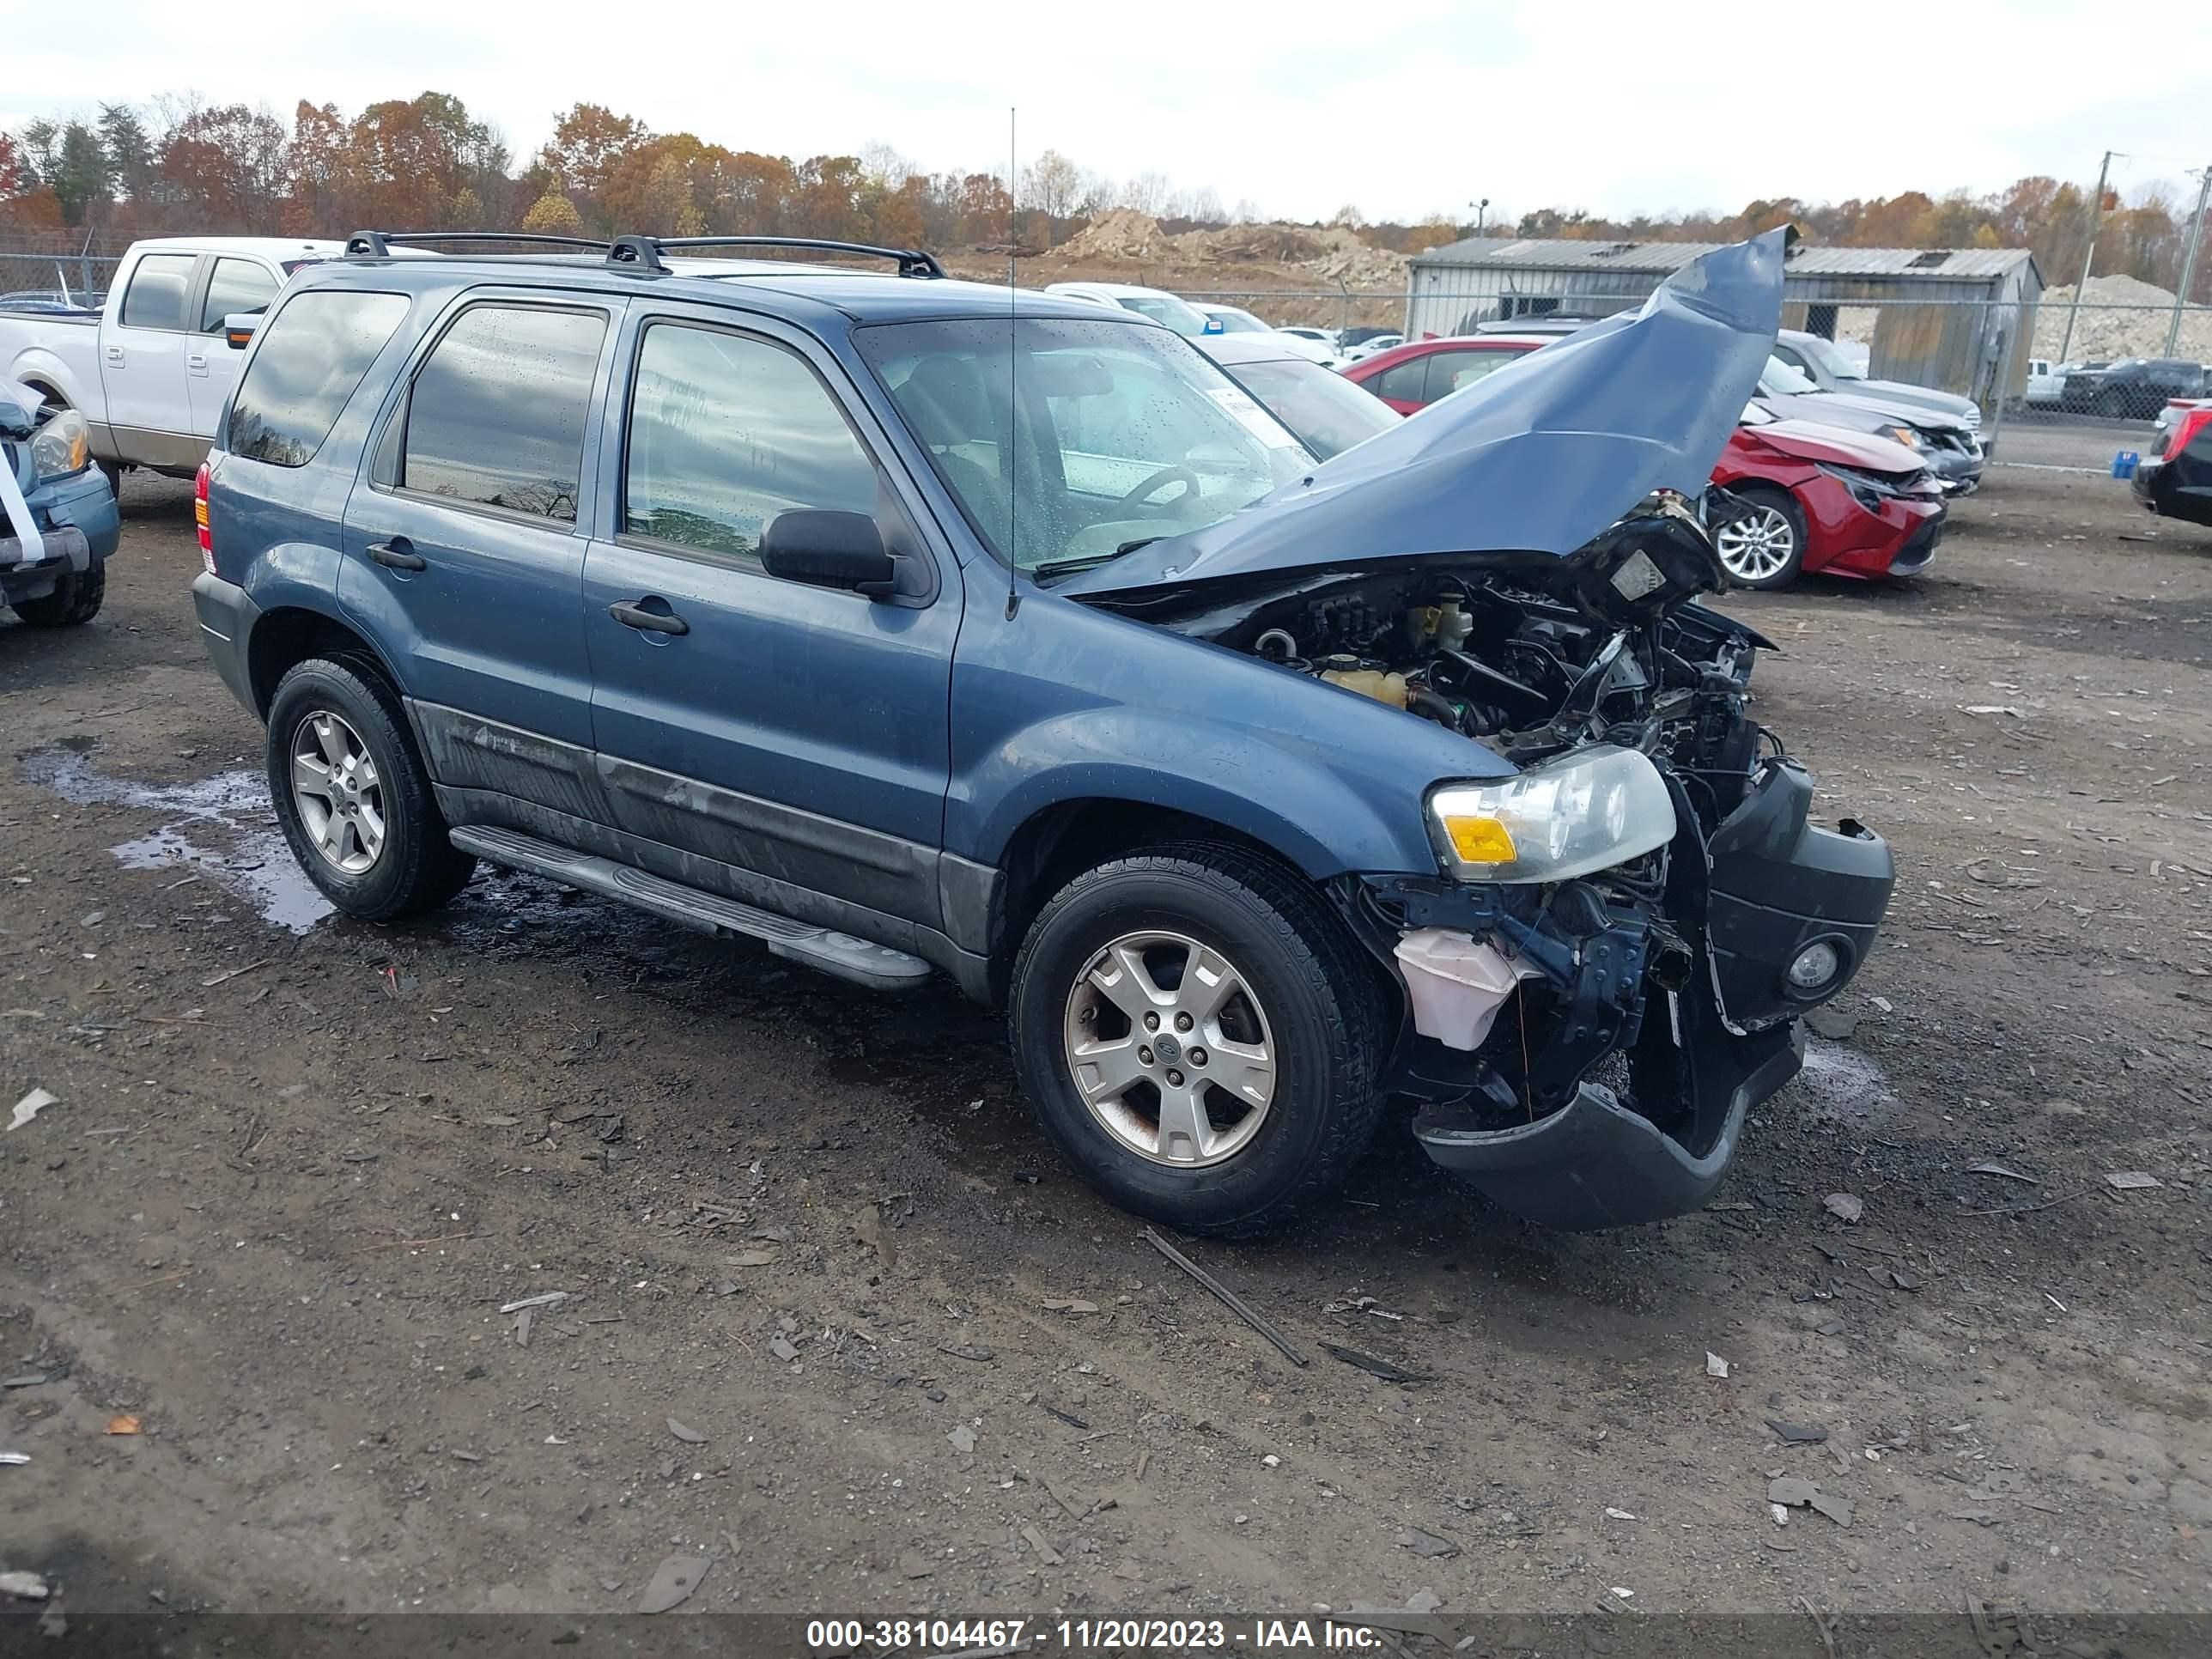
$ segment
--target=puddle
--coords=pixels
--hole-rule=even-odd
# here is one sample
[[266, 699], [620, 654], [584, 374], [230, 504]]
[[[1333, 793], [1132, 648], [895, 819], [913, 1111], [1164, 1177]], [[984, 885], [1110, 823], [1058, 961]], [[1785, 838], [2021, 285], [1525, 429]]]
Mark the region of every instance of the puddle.
[[1794, 1084], [1807, 1114], [1832, 1121], [1863, 1122], [1891, 1116], [1901, 1101], [1880, 1066], [1862, 1054], [1839, 1044], [1808, 1038], [1803, 1066]]
[[125, 842], [109, 849], [126, 869], [175, 870], [180, 877], [200, 876], [253, 902], [268, 922], [302, 933], [332, 913], [331, 907], [301, 872], [274, 820], [266, 779], [258, 770], [240, 769], [174, 786], [151, 785], [105, 776], [94, 764], [90, 743], [64, 743], [33, 751], [21, 763], [23, 779], [52, 790], [73, 804], [121, 806], [163, 816], [167, 819], [147, 836]]

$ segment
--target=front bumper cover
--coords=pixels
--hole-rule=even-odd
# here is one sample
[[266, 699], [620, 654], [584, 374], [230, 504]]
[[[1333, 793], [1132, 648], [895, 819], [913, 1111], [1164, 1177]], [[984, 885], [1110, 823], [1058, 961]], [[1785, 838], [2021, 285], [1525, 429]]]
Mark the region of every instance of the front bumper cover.
[[[1462, 1056], [1409, 1035], [1389, 1085], [1425, 1099], [1413, 1131], [1434, 1162], [1464, 1176], [1502, 1207], [1565, 1231], [1638, 1224], [1690, 1212], [1706, 1202], [1735, 1157], [1747, 1113], [1796, 1075], [1804, 1048], [1797, 1016], [1838, 994], [1865, 959], [1888, 901], [1894, 870], [1887, 843], [1856, 823], [1832, 831], [1808, 822], [1813, 781], [1794, 762], [1770, 759], [1707, 844], [1676, 781], [1679, 830], [1656, 903], [1572, 882], [1553, 890], [1538, 913], [1517, 915], [1505, 890], [1388, 878], [1367, 883], [1368, 895], [1399, 925], [1454, 927], [1498, 939], [1545, 973], [1540, 1009], [1500, 1023], [1491, 1049]], [[1824, 941], [1837, 951], [1833, 979], [1810, 990], [1791, 984], [1788, 969], [1802, 951]], [[1626, 1060], [1626, 1091], [1591, 1078], [1612, 1055]]]
[[1707, 1040], [1698, 1047], [1697, 1097], [1688, 1102], [1691, 1121], [1713, 1120], [1717, 1132], [1700, 1155], [1622, 1103], [1613, 1089], [1583, 1081], [1563, 1109], [1525, 1125], [1489, 1129], [1476, 1127], [1463, 1109], [1430, 1103], [1416, 1115], [1413, 1132], [1433, 1162], [1463, 1176], [1501, 1207], [1561, 1231], [1583, 1231], [1644, 1224], [1692, 1212], [1705, 1205], [1733, 1162], [1747, 1113], [1796, 1076], [1802, 1063], [1803, 1035], [1795, 1024], [1752, 1040]]

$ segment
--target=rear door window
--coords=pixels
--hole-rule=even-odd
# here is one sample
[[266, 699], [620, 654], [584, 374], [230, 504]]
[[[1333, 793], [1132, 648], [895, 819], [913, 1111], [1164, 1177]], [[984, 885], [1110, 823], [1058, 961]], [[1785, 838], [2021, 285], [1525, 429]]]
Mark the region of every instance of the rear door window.
[[400, 294], [319, 288], [295, 295], [265, 328], [233, 401], [224, 445], [230, 453], [283, 467], [303, 466], [317, 452], [375, 359], [406, 314], [410, 301]]
[[228, 315], [264, 313], [278, 291], [277, 280], [266, 268], [254, 261], [225, 257], [216, 259], [203, 306], [199, 328], [202, 332], [222, 333]]
[[120, 320], [124, 326], [181, 331], [186, 326], [186, 295], [198, 256], [191, 254], [153, 254], [142, 258], [134, 271], [123, 301]]
[[586, 423], [608, 320], [603, 313], [487, 302], [467, 308], [448, 328], [415, 375], [406, 416], [398, 486], [413, 492], [569, 525], [575, 522]]

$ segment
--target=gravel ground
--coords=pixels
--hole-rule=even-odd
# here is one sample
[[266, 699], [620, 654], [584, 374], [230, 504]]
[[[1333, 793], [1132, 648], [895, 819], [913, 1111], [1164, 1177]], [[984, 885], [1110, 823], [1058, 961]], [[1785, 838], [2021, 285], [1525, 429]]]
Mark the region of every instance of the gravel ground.
[[[1902, 876], [1885, 939], [1797, 1083], [1759, 1112], [1721, 1200], [1702, 1214], [1634, 1231], [1565, 1237], [1500, 1215], [1430, 1166], [1393, 1121], [1340, 1203], [1288, 1237], [1190, 1249], [1278, 1322], [1310, 1364], [1291, 1365], [1058, 1168], [1014, 1095], [1000, 1024], [941, 988], [878, 998], [526, 878], [488, 877], [431, 922], [382, 931], [322, 915], [270, 828], [254, 728], [207, 667], [185, 593], [197, 564], [184, 487], [134, 481], [104, 615], [69, 635], [0, 625], [0, 1108], [36, 1086], [58, 1101], [0, 1140], [0, 1566], [46, 1574], [71, 1617], [126, 1608], [189, 1630], [193, 1609], [587, 1613], [634, 1607], [665, 1557], [706, 1564], [688, 1608], [822, 1613], [1197, 1613], [1442, 1601], [1437, 1620], [1590, 1611], [1790, 1613], [1788, 1651], [1820, 1652], [1811, 1617], [1938, 1612], [1967, 1639], [1966, 1597], [2053, 1616], [2212, 1611], [2207, 1201], [2212, 1182], [2212, 533], [2146, 520], [2107, 477], [1998, 469], [1921, 580], [1884, 589], [1822, 582], [1729, 601], [1784, 647], [1759, 668], [1761, 713], [1820, 774], [1826, 811], [1861, 814], [1894, 840]], [[1778, 1474], [1850, 1500], [1850, 1522], [1768, 1505]], [[1417, 1375], [1389, 1382], [1322, 1352], [1328, 1341]], [[1785, 1445], [1770, 1422], [1820, 1425], [1824, 1443]]]

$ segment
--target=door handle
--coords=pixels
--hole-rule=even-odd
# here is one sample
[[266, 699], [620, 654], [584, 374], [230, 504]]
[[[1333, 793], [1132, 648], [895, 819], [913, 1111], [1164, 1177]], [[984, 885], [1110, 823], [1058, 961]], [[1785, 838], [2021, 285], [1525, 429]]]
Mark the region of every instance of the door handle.
[[426, 568], [428, 562], [421, 555], [415, 553], [404, 538], [396, 538], [391, 542], [370, 543], [364, 550], [374, 562], [390, 568], [409, 571], [419, 571]]
[[192, 354], [185, 358], [188, 374], [204, 377], [208, 371], [208, 361], [204, 354]]
[[[667, 610], [654, 611], [645, 608], [646, 601], [636, 602], [619, 601], [609, 605], [609, 615], [617, 621], [633, 629], [675, 635], [688, 635], [688, 624], [680, 617]], [[665, 601], [650, 601], [665, 606]]]
[[123, 348], [117, 345], [111, 345], [106, 348], [105, 361], [111, 365], [120, 366], [124, 363], [125, 355]]

